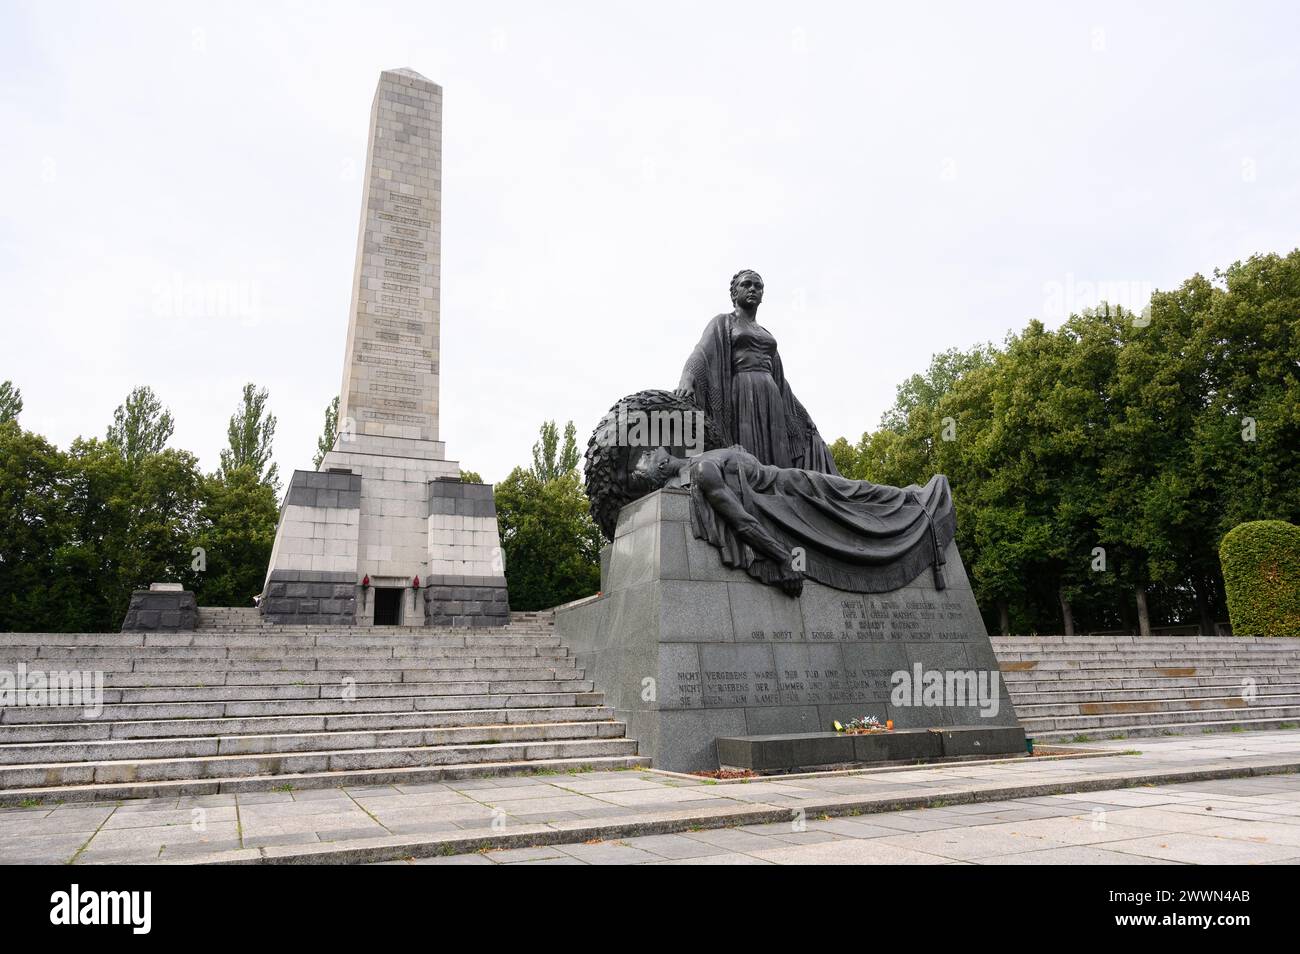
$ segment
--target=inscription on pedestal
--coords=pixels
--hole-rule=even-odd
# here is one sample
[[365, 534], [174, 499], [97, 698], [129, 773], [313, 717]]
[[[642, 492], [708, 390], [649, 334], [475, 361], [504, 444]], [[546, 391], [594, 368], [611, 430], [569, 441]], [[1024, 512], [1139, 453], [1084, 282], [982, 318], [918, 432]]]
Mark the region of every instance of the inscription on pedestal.
[[967, 642], [971, 637], [964, 627], [965, 617], [963, 603], [954, 598], [945, 599], [942, 595], [928, 600], [906, 592], [879, 596], [841, 596], [835, 606], [823, 606], [809, 622], [806, 640], [810, 642], [934, 643]]

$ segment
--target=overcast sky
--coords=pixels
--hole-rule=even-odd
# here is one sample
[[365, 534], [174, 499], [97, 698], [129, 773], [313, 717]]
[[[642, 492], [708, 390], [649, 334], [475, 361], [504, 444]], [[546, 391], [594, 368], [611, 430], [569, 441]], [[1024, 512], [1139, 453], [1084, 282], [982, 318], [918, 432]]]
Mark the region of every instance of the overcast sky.
[[[944, 348], [997, 340], [1036, 316], [1058, 325], [1068, 311], [1095, 304], [1099, 283], [1128, 300], [1258, 252], [1290, 251], [1300, 233], [1300, 8], [1295, 3], [1133, 4], [596, 3], [13, 3], [0, 3], [0, 322], [0, 374], [23, 389], [25, 425], [64, 446], [77, 435], [100, 436], [131, 386], [150, 384], [176, 416], [173, 442], [214, 468], [243, 381], [270, 388], [280, 470], [309, 469], [325, 406], [339, 387], [355, 252], [369, 108], [380, 70], [408, 66], [444, 86], [441, 431], [451, 458], [495, 481], [526, 460], [542, 419], [575, 420], [583, 444], [599, 416], [625, 393], [674, 385], [708, 318], [729, 308], [727, 281], [740, 266], [760, 269], [768, 286], [760, 321], [777, 336], [789, 381], [828, 441], [876, 427], [898, 384]], [[196, 289], [212, 307], [186, 308]]]

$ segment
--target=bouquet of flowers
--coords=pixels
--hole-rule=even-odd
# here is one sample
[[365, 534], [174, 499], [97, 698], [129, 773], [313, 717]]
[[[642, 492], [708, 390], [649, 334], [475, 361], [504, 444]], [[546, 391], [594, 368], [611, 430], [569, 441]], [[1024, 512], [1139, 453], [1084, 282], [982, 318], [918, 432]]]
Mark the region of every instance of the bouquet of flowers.
[[893, 720], [887, 720], [883, 725], [878, 718], [872, 715], [865, 715], [858, 718], [850, 720], [846, 723], [833, 722], [834, 731], [849, 734], [868, 734], [878, 732], [893, 731]]

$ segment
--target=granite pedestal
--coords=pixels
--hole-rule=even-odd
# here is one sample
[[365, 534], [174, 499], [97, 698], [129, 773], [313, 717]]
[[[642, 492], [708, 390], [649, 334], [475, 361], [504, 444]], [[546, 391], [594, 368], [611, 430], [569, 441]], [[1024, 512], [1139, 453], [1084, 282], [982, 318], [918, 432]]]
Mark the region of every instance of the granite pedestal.
[[197, 604], [194, 592], [184, 590], [180, 584], [154, 584], [150, 588], [133, 591], [122, 627], [122, 632], [177, 632], [194, 630], [197, 624]]
[[[620, 514], [601, 596], [556, 609], [556, 630], [640, 746], [658, 768], [681, 771], [718, 769], [717, 738], [828, 731], [839, 722], [871, 714], [899, 729], [968, 726], [1019, 726], [955, 544], [946, 549], [945, 590], [937, 589], [930, 569], [899, 590], [875, 594], [848, 593], [807, 581], [801, 598], [793, 598], [723, 565], [716, 549], [691, 534], [687, 491], [666, 488], [629, 505]], [[937, 705], [919, 692], [900, 699], [894, 692], [897, 674], [967, 674], [987, 687], [984, 699], [945, 693]]]

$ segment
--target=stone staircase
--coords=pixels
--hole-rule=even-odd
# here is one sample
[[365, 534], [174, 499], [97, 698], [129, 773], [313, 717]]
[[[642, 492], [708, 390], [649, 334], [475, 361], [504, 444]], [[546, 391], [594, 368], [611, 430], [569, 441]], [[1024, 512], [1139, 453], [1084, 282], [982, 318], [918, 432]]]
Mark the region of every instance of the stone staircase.
[[[196, 633], [266, 634], [311, 634], [322, 633], [345, 634], [417, 634], [444, 633], [462, 634], [467, 630], [424, 626], [355, 626], [344, 628], [316, 625], [280, 624], [262, 617], [256, 607], [198, 607]], [[510, 626], [476, 628], [471, 631], [477, 634], [532, 633], [550, 635], [554, 633], [552, 611], [534, 612], [512, 612]]]
[[339, 628], [265, 625], [254, 611], [204, 610], [197, 632], [104, 634], [0, 634], [0, 670], [103, 672], [103, 711], [92, 717], [81, 699], [76, 705], [0, 705], [0, 805], [356, 785], [430, 782], [450, 778], [639, 767], [649, 764], [551, 629], [549, 614], [517, 614], [506, 628], [465, 631], [373, 627]]
[[1041, 742], [1095, 741], [1105, 739], [1300, 727], [1300, 640], [1226, 637], [1160, 636], [1144, 638], [1110, 635], [1065, 637], [997, 637], [992, 640], [1008, 690], [1026, 734]]

